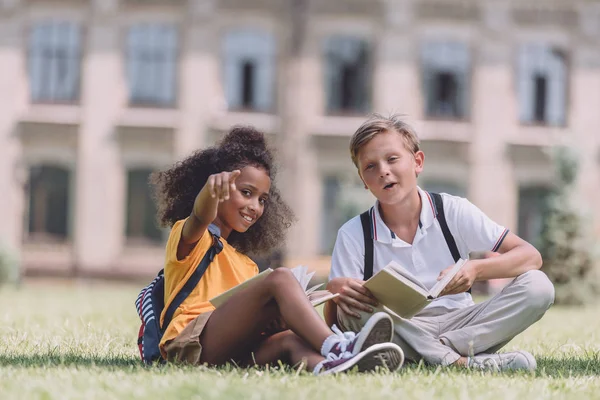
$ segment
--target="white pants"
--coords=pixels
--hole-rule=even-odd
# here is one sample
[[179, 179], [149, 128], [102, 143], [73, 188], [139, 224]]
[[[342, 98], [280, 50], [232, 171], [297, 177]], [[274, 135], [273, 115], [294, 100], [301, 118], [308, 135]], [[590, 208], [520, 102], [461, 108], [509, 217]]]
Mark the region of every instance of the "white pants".
[[[482, 303], [459, 309], [448, 310], [442, 307], [428, 307], [409, 320], [392, 315], [395, 325], [394, 342], [402, 348], [408, 360], [417, 361], [422, 359], [431, 364], [451, 365], [462, 356], [472, 356], [483, 352], [488, 353], [496, 352], [516, 336], [541, 318], [554, 301], [554, 287], [545, 274], [538, 270], [531, 270], [517, 277], [500, 292], [490, 299]], [[361, 319], [349, 316], [338, 308], [338, 324], [342, 330], [359, 331], [372, 314], [359, 311]], [[384, 308], [378, 308], [373, 312], [382, 311]]]

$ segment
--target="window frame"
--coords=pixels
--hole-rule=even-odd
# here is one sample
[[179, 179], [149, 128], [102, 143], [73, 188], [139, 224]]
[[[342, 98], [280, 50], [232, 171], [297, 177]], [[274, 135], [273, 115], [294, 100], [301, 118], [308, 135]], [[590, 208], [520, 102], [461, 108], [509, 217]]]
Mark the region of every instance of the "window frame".
[[[31, 23], [27, 40], [27, 76], [29, 84], [29, 99], [32, 104], [48, 104], [69, 105], [78, 104], [81, 100], [84, 46], [84, 31], [82, 25], [78, 22], [65, 19], [44, 19]], [[64, 60], [67, 69], [72, 77], [69, 84], [73, 86], [68, 95], [63, 97], [55, 93], [60, 82], [54, 82], [59, 78], [49, 79], [43, 78], [53, 70], [59, 68], [60, 59], [55, 58], [57, 49], [65, 50]], [[44, 52], [51, 52], [50, 63], [55, 62], [54, 68], [43, 68], [48, 62], [48, 55]], [[68, 44], [59, 45], [66, 35], [69, 39]], [[39, 74], [41, 81], [39, 85], [40, 89], [36, 89]], [[65, 32], [60, 32], [61, 27]], [[66, 33], [69, 28], [71, 33]], [[56, 38], [62, 36], [60, 40]], [[51, 88], [46, 87], [51, 84]]]
[[[376, 53], [374, 44], [370, 38], [364, 36], [347, 34], [331, 34], [323, 39], [323, 45], [322, 56], [324, 76], [324, 91], [325, 95], [324, 108], [325, 114], [331, 116], [362, 116], [367, 114], [372, 111], [374, 99], [374, 87], [375, 59]], [[334, 104], [333, 100], [334, 98], [333, 88], [335, 84], [334, 79], [341, 77], [342, 61], [335, 65], [334, 56], [343, 59], [344, 55], [331, 54], [344, 46], [347, 48], [359, 44], [363, 47], [358, 51], [364, 51], [364, 58], [365, 62], [361, 64], [360, 59], [353, 65], [364, 68], [362, 72], [362, 82], [356, 85], [365, 85], [354, 90], [358, 91], [356, 103], [363, 103], [355, 107], [343, 108], [342, 105], [343, 101], [337, 98], [339, 105]], [[339, 96], [343, 93], [340, 81]], [[360, 100], [362, 91], [363, 99]]]
[[[181, 37], [179, 27], [175, 24], [170, 22], [153, 21], [149, 22], [140, 22], [129, 25], [124, 31], [124, 72], [126, 84], [128, 108], [176, 109], [179, 105], [180, 88], [179, 90], [180, 75]], [[153, 79], [152, 86], [155, 86], [152, 90], [145, 89], [154, 92], [146, 98], [138, 98], [136, 93], [138, 82], [143, 82], [143, 77], [134, 82], [134, 76], [140, 74], [139, 65], [145, 66], [147, 75], [149, 68], [153, 69], [152, 74], [156, 76], [156, 68], [162, 69], [162, 74], [168, 74], [163, 78], [162, 86], [170, 85], [170, 93], [164, 97], [170, 97], [162, 103], [160, 91], [156, 86], [161, 84], [159, 80]], [[172, 34], [171, 38], [162, 38], [163, 43], [172, 39], [171, 47], [161, 47], [160, 41], [156, 40], [158, 30]], [[154, 59], [151, 65], [139, 62], [140, 53], [150, 53]], [[135, 36], [144, 37], [145, 43], [131, 44], [135, 40]], [[148, 39], [152, 33], [154, 41]], [[164, 59], [157, 61], [157, 57]], [[171, 71], [167, 72], [170, 65]], [[135, 60], [138, 64], [132, 64]], [[132, 48], [138, 46], [137, 50]], [[160, 57], [156, 55], [161, 52]]]

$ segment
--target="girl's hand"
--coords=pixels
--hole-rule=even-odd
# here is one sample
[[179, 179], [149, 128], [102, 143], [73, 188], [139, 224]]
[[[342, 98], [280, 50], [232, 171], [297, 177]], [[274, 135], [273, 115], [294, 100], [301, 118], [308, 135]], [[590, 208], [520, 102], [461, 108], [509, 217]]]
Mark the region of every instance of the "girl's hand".
[[370, 291], [363, 286], [364, 282], [359, 279], [340, 277], [331, 280], [327, 287], [332, 293], [339, 293], [340, 295], [331, 301], [334, 301], [339, 308], [347, 314], [360, 319], [360, 314], [355, 310], [359, 310], [371, 313], [373, 312], [372, 306], [378, 306], [378, 302], [370, 292]]
[[198, 230], [203, 232], [208, 225], [216, 218], [218, 205], [219, 203], [229, 199], [231, 193], [236, 190], [235, 180], [238, 178], [241, 172], [240, 170], [236, 170], [229, 172], [226, 171], [215, 174], [209, 176], [206, 183], [196, 198], [194, 203], [193, 214], [203, 226]]
[[217, 198], [221, 202], [229, 199], [230, 193], [236, 190], [235, 180], [238, 178], [242, 171], [239, 170], [235, 170], [231, 172], [223, 172], [216, 174], [210, 175], [205, 186], [208, 190], [212, 198]]

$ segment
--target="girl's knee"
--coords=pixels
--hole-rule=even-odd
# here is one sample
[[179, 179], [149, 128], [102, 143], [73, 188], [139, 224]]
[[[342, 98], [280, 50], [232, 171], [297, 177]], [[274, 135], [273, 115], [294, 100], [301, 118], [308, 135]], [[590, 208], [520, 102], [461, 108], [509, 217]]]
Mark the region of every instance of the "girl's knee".
[[276, 289], [280, 289], [288, 286], [291, 284], [297, 284], [297, 280], [289, 268], [277, 268], [267, 276], [266, 280], [270, 287]]

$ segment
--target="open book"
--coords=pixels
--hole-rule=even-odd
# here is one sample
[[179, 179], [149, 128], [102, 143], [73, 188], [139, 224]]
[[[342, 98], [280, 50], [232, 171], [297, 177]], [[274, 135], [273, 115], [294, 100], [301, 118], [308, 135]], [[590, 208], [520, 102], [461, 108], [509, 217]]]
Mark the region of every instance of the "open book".
[[425, 307], [429, 302], [438, 297], [445, 287], [465, 264], [468, 260], [460, 259], [447, 274], [430, 289], [426, 288], [417, 278], [397, 263], [392, 261], [384, 268], [364, 283], [364, 287], [370, 290], [380, 303], [401, 317], [406, 318], [411, 318]]
[[[291, 271], [298, 281], [305, 292], [311, 304], [315, 307], [325, 302], [338, 296], [338, 294], [333, 294], [326, 290], [317, 290], [324, 284], [319, 284], [307, 289], [309, 283], [315, 272], [308, 273], [308, 268], [305, 266], [298, 266], [291, 269]], [[209, 300], [211, 304], [217, 308], [233, 295], [246, 287], [267, 277], [274, 270], [269, 268], [259, 274]]]

